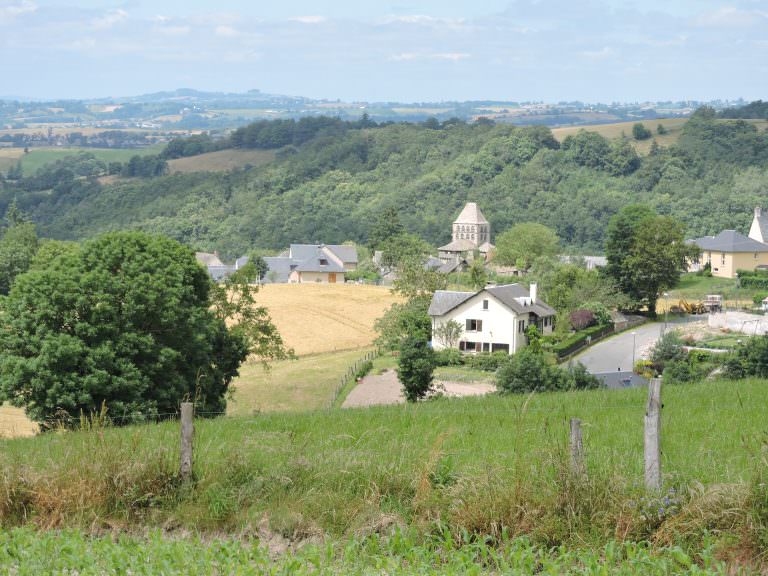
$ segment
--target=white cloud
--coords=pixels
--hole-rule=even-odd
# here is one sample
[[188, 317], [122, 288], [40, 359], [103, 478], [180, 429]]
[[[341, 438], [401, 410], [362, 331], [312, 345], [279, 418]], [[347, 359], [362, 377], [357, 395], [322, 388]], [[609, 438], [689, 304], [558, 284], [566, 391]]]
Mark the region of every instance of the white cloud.
[[291, 21], [296, 22], [304, 24], [321, 24], [327, 21], [327, 17], [316, 15], [308, 15], [304, 16], [299, 16], [288, 19]]
[[753, 10], [744, 10], [731, 6], [725, 6], [714, 11], [702, 14], [694, 20], [694, 25], [702, 27], [749, 27], [759, 24], [768, 25], [768, 12]]
[[128, 13], [122, 9], [118, 9], [110, 12], [101, 17], [95, 18], [91, 21], [92, 28], [99, 30], [108, 29], [112, 28], [116, 24], [127, 19]]
[[223, 37], [236, 37], [240, 35], [239, 31], [233, 27], [226, 25], [220, 25], [215, 27], [214, 31], [215, 35]]
[[22, 0], [21, 2], [9, 3], [0, 6], [0, 21], [13, 19], [21, 15], [37, 11], [37, 5], [30, 0]]
[[156, 27], [156, 30], [160, 33], [167, 36], [184, 36], [188, 35], [191, 31], [191, 27], [184, 25], [169, 25], [165, 26]]
[[394, 61], [432, 60], [437, 60], [458, 61], [469, 58], [471, 56], [469, 53], [459, 52], [429, 53], [405, 52], [392, 55], [387, 59]]

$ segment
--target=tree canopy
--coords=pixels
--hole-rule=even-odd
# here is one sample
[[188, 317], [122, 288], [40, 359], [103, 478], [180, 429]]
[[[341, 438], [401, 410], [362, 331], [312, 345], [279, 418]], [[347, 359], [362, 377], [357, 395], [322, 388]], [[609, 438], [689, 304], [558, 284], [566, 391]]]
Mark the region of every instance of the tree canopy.
[[494, 259], [498, 264], [512, 265], [527, 270], [538, 257], [552, 257], [558, 254], [560, 247], [559, 239], [555, 231], [548, 227], [538, 223], [528, 222], [516, 225], [499, 235], [496, 240], [496, 250]]
[[104, 403], [115, 418], [147, 417], [175, 411], [183, 398], [194, 399], [201, 412], [222, 412], [229, 386], [251, 349], [265, 357], [280, 357], [286, 352], [265, 311], [256, 309], [247, 318], [233, 318], [233, 314], [241, 315], [249, 293], [234, 295], [213, 286], [206, 270], [197, 263], [191, 250], [172, 240], [139, 232], [109, 233], [79, 246], [55, 246], [31, 270], [17, 277], [8, 296], [0, 304], [0, 397], [26, 409], [31, 418], [41, 423], [64, 414], [72, 417], [98, 410]]

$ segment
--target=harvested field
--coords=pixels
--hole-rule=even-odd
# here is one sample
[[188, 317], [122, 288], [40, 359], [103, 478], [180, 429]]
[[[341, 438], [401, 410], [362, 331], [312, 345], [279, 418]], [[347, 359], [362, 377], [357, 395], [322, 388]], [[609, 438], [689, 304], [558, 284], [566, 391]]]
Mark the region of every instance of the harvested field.
[[373, 326], [376, 319], [382, 316], [387, 307], [398, 300], [387, 287], [345, 284], [277, 284], [264, 286], [257, 295], [257, 302], [268, 309], [273, 320], [288, 346], [293, 347], [298, 356], [369, 347], [376, 336]]
[[24, 410], [5, 405], [0, 405], [0, 438], [7, 437], [15, 437], [30, 436], [35, 434], [37, 430], [37, 426], [25, 417]]
[[168, 162], [170, 173], [213, 172], [221, 172], [244, 167], [248, 165], [253, 166], [258, 166], [266, 164], [274, 160], [275, 152], [268, 150], [243, 150], [227, 149], [184, 158], [175, 159]]

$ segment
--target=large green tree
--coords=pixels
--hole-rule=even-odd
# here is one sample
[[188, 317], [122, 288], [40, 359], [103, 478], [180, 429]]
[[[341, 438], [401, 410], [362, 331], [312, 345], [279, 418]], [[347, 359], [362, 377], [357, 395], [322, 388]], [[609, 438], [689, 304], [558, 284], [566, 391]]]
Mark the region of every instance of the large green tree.
[[673, 218], [666, 216], [658, 216], [649, 209], [641, 206], [630, 206], [625, 208], [610, 222], [606, 246], [606, 253], [608, 260], [607, 272], [614, 278], [624, 293], [631, 297], [637, 304], [646, 306], [650, 315], [655, 315], [657, 301], [661, 293], [675, 286], [687, 267], [687, 259], [695, 255], [697, 249], [685, 242], [683, 225]]
[[498, 236], [496, 240], [496, 250], [494, 258], [497, 263], [507, 265], [514, 265], [521, 269], [528, 269], [538, 257], [555, 257], [559, 251], [559, 240], [555, 231], [539, 223], [528, 222], [518, 224]]
[[38, 239], [35, 227], [17, 208], [14, 201], [8, 208], [6, 212], [4, 229], [0, 229], [0, 294], [8, 294], [11, 287], [16, 277], [28, 269], [38, 248]]
[[32, 419], [41, 423], [65, 413], [71, 416], [98, 410], [103, 402], [118, 422], [175, 411], [183, 398], [193, 398], [201, 412], [222, 412], [225, 407], [227, 391], [241, 364], [253, 349], [263, 358], [284, 356], [285, 350], [265, 311], [257, 309], [243, 317], [245, 305], [253, 302], [248, 293], [237, 288], [248, 283], [231, 284], [232, 290], [213, 286], [206, 270], [196, 262], [192, 251], [172, 239], [135, 232], [105, 234], [76, 248], [66, 245], [17, 278], [8, 296], [0, 303], [0, 397], [24, 408]]

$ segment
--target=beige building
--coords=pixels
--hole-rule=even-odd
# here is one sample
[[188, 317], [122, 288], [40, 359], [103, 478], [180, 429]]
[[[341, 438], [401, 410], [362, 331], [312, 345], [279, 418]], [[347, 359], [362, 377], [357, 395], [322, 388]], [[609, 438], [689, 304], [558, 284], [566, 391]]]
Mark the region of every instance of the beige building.
[[735, 278], [738, 270], [753, 270], [760, 266], [768, 266], [768, 245], [733, 230], [725, 230], [716, 236], [708, 236], [690, 241], [697, 245], [701, 251], [699, 258], [692, 261], [689, 266], [689, 271], [697, 271], [703, 269], [708, 263], [713, 276], [728, 278]]
[[442, 246], [438, 249], [439, 258], [446, 263], [468, 259], [472, 259], [476, 250], [485, 257], [495, 247], [490, 243], [491, 233], [491, 226], [475, 202], [471, 202], [466, 205], [452, 225], [452, 240], [449, 244]]

